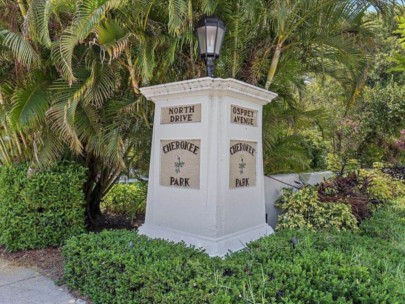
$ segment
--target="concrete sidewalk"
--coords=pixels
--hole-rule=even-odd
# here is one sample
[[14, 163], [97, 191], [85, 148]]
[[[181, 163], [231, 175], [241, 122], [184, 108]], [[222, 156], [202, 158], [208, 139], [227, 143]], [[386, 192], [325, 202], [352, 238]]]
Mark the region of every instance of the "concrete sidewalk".
[[67, 290], [61, 287], [56, 286], [52, 280], [44, 276], [33, 270], [27, 268], [11, 266], [7, 261], [0, 259], [0, 304], [84, 304], [87, 302], [75, 298], [69, 294]]

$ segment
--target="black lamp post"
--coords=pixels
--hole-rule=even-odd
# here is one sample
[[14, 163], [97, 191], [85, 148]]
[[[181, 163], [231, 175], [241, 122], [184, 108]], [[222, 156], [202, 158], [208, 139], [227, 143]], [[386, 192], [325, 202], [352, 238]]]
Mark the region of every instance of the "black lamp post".
[[200, 20], [197, 25], [197, 35], [199, 43], [199, 47], [200, 57], [205, 60], [206, 65], [207, 69], [207, 77], [213, 77], [214, 65], [214, 60], [219, 58], [221, 48], [226, 28], [224, 24], [221, 20], [213, 16], [205, 17]]

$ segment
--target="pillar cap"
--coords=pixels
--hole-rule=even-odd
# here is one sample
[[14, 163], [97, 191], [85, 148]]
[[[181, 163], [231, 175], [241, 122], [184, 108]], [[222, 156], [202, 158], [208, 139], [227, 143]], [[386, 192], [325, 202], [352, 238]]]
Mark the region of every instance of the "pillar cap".
[[277, 95], [276, 93], [257, 87], [235, 79], [229, 78], [226, 79], [205, 77], [196, 79], [182, 81], [140, 88], [141, 93], [148, 99], [154, 102], [169, 98], [178, 97], [186, 95], [191, 96], [205, 95], [209, 94], [214, 95], [231, 95], [249, 100], [249, 101], [264, 105], [272, 101]]

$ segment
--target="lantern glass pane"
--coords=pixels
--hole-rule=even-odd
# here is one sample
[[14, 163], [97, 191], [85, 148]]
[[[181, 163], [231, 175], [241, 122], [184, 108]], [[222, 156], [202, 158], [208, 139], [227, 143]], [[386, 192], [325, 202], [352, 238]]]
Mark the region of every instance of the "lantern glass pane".
[[214, 54], [215, 52], [215, 45], [216, 39], [217, 27], [215, 26], [207, 26], [207, 54]]
[[197, 33], [199, 42], [200, 54], [201, 55], [205, 54], [207, 53], [206, 42], [206, 28], [204, 25], [203, 27], [197, 28]]
[[218, 29], [218, 33], [216, 39], [217, 40], [216, 45], [215, 54], [219, 56], [221, 47], [223, 40], [225, 31], [223, 30], [225, 29], [219, 28]]

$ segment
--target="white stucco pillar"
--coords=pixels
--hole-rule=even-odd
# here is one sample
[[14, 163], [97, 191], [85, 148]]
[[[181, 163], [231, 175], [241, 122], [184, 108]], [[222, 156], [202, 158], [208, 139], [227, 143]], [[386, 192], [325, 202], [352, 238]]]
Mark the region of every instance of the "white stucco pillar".
[[223, 256], [229, 251], [239, 251], [246, 243], [273, 232], [272, 228], [265, 223], [265, 211], [262, 143], [262, 107], [278, 95], [274, 93], [233, 79], [207, 78], [196, 79], [142, 88], [141, 93], [156, 104], [155, 111], [147, 204], [145, 224], [140, 227], [139, 232], [153, 238], [161, 238], [177, 242], [183, 241], [187, 244], [205, 249], [210, 256]]

